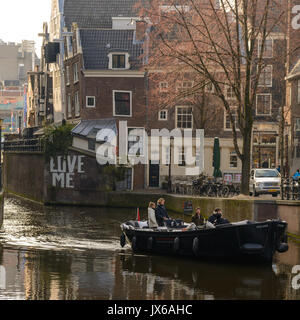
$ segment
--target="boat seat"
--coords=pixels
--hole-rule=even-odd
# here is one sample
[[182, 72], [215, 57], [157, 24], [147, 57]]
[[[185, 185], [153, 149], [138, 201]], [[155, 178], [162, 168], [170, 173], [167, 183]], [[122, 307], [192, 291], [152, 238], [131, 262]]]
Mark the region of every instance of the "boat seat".
[[242, 221], [230, 223], [233, 225], [243, 225], [252, 223], [248, 220], [244, 220]]

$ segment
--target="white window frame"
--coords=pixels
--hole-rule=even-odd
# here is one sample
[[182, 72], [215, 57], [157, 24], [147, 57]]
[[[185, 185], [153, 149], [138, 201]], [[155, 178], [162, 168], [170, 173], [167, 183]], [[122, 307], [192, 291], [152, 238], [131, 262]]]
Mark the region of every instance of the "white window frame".
[[80, 115], [80, 104], [79, 91], [76, 91], [74, 95], [74, 99], [75, 113], [75, 117], [79, 117]]
[[[193, 114], [193, 107], [191, 106], [176, 106], [175, 122], [175, 127], [178, 129], [193, 129], [193, 121], [194, 121]], [[183, 108], [188, 109], [186, 108], [191, 108], [192, 112], [191, 116], [192, 116], [191, 124], [192, 126], [191, 128], [184, 128], [178, 127], [178, 110], [179, 108]]]
[[[126, 70], [130, 69], [129, 57], [130, 57], [129, 53], [127, 52], [110, 52], [108, 55], [109, 60], [109, 64], [108, 69], [111, 70]], [[125, 55], [125, 68], [113, 68], [113, 55]]]
[[[226, 127], [227, 120], [227, 116], [228, 118], [229, 116], [226, 110], [224, 110], [224, 131], [232, 131], [232, 125], [231, 121], [230, 120], [230, 125], [231, 127], [229, 128]], [[236, 131], [239, 131], [239, 129], [237, 125], [238, 123], [238, 116], [237, 111], [238, 107], [234, 106], [231, 106], [230, 108], [231, 112], [234, 111], [235, 111], [235, 125]]]
[[70, 84], [70, 66], [66, 66], [66, 85], [69, 86]]
[[[272, 45], [272, 51], [271, 56], [266, 56], [264, 51], [264, 54], [263, 52], [262, 58], [273, 58], [274, 44], [274, 39], [272, 38], [264, 40], [267, 41], [271, 41]], [[260, 56], [261, 52], [261, 46], [262, 40], [259, 39], [258, 42], [258, 56]]]
[[[258, 87], [272, 87], [273, 85], [273, 65], [266, 65], [262, 70], [260, 76], [258, 80]], [[260, 83], [260, 79], [266, 69], [267, 68], [270, 67], [271, 70], [270, 74], [271, 72], [270, 80], [271, 78], [270, 84], [260, 84], [259, 81]], [[258, 65], [257, 68], [258, 70]]]
[[[158, 114], [158, 120], [161, 121], [167, 121], [168, 119], [168, 110], [166, 109], [162, 109], [164, 110], [160, 110]], [[162, 118], [161, 115], [162, 112], [165, 112], [166, 114], [166, 118]]]
[[[118, 117], [132, 117], [132, 91], [117, 90], [113, 90], [113, 116]], [[120, 115], [116, 114], [115, 103], [115, 93], [118, 93], [116, 92], [129, 93], [130, 95], [130, 115]]]
[[[235, 94], [233, 89], [232, 86], [228, 85], [225, 85], [225, 87], [226, 99], [231, 100], [235, 100]], [[228, 89], [231, 89], [232, 91], [233, 96], [229, 96], [228, 93]]]
[[72, 117], [72, 107], [71, 94], [68, 94], [67, 97], [67, 115], [68, 117]]
[[[96, 106], [96, 97], [94, 96], [86, 96], [86, 108], [95, 108]], [[91, 99], [91, 97], [94, 101], [94, 105], [88, 105], [88, 99]]]
[[[256, 116], [270, 116], [272, 113], [272, 94], [268, 93], [260, 93], [256, 95]], [[257, 110], [258, 104], [258, 96], [270, 96], [270, 112], [267, 114], [258, 114]]]
[[295, 122], [295, 132], [299, 132], [300, 130], [300, 117], [296, 117], [295, 120], [294, 124]]
[[[232, 150], [234, 151], [230, 151], [229, 156], [229, 165], [230, 169], [234, 169], [238, 168], [238, 157], [236, 151]], [[231, 166], [231, 161], [232, 163], [231, 158], [232, 156], [236, 157], [236, 166]]]
[[[205, 92], [213, 94], [215, 92], [215, 88], [213, 84], [214, 83], [209, 83], [205, 85]], [[208, 89], [208, 85], [211, 84], [212, 88], [211, 90]]]
[[[159, 82], [159, 91], [162, 92], [166, 92], [168, 89], [168, 82], [164, 81], [160, 81], [162, 82]], [[163, 86], [165, 83], [166, 86], [165, 87]]]
[[77, 83], [79, 80], [79, 76], [78, 63], [75, 63], [73, 66], [73, 71], [74, 83]]

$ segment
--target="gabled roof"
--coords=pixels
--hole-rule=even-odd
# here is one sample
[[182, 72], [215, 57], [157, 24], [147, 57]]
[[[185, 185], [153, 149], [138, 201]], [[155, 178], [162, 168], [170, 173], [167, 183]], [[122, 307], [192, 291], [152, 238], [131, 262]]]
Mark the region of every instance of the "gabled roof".
[[92, 69], [97, 70], [107, 70], [109, 62], [108, 54], [111, 52], [128, 52], [130, 56], [130, 69], [137, 69], [140, 64], [142, 52], [142, 43], [135, 41], [135, 30], [112, 30], [90, 29], [80, 29], [80, 39], [83, 52], [84, 68], [90, 70]]
[[65, 0], [64, 4], [64, 8], [65, 26], [70, 30], [73, 22], [77, 23], [79, 28], [112, 28], [112, 17], [137, 17], [138, 15], [133, 7], [140, 0]]

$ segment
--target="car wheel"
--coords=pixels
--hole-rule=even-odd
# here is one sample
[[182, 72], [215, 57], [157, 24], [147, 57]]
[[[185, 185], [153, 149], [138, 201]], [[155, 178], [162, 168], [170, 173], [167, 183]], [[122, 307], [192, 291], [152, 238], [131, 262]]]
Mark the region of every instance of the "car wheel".
[[255, 187], [256, 186], [253, 186], [253, 193], [254, 197], [258, 197], [260, 195], [256, 192]]
[[277, 194], [272, 194], [272, 197], [277, 197], [278, 194], [276, 193]]

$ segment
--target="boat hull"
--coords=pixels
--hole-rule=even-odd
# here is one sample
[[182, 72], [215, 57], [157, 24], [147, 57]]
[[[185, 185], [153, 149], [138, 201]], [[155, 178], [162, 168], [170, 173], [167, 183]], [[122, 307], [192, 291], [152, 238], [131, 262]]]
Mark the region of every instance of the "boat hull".
[[283, 252], [288, 249], [286, 242], [286, 223], [278, 220], [262, 222], [248, 222], [244, 224], [229, 224], [218, 226], [212, 229], [205, 228], [193, 230], [152, 230], [148, 229], [129, 228], [123, 224], [121, 227], [134, 252], [144, 252], [152, 254], [174, 255], [179, 256], [192, 257], [196, 259], [211, 258], [220, 258], [224, 260], [236, 260], [242, 262], [262, 262], [271, 263], [274, 255], [276, 251]]

